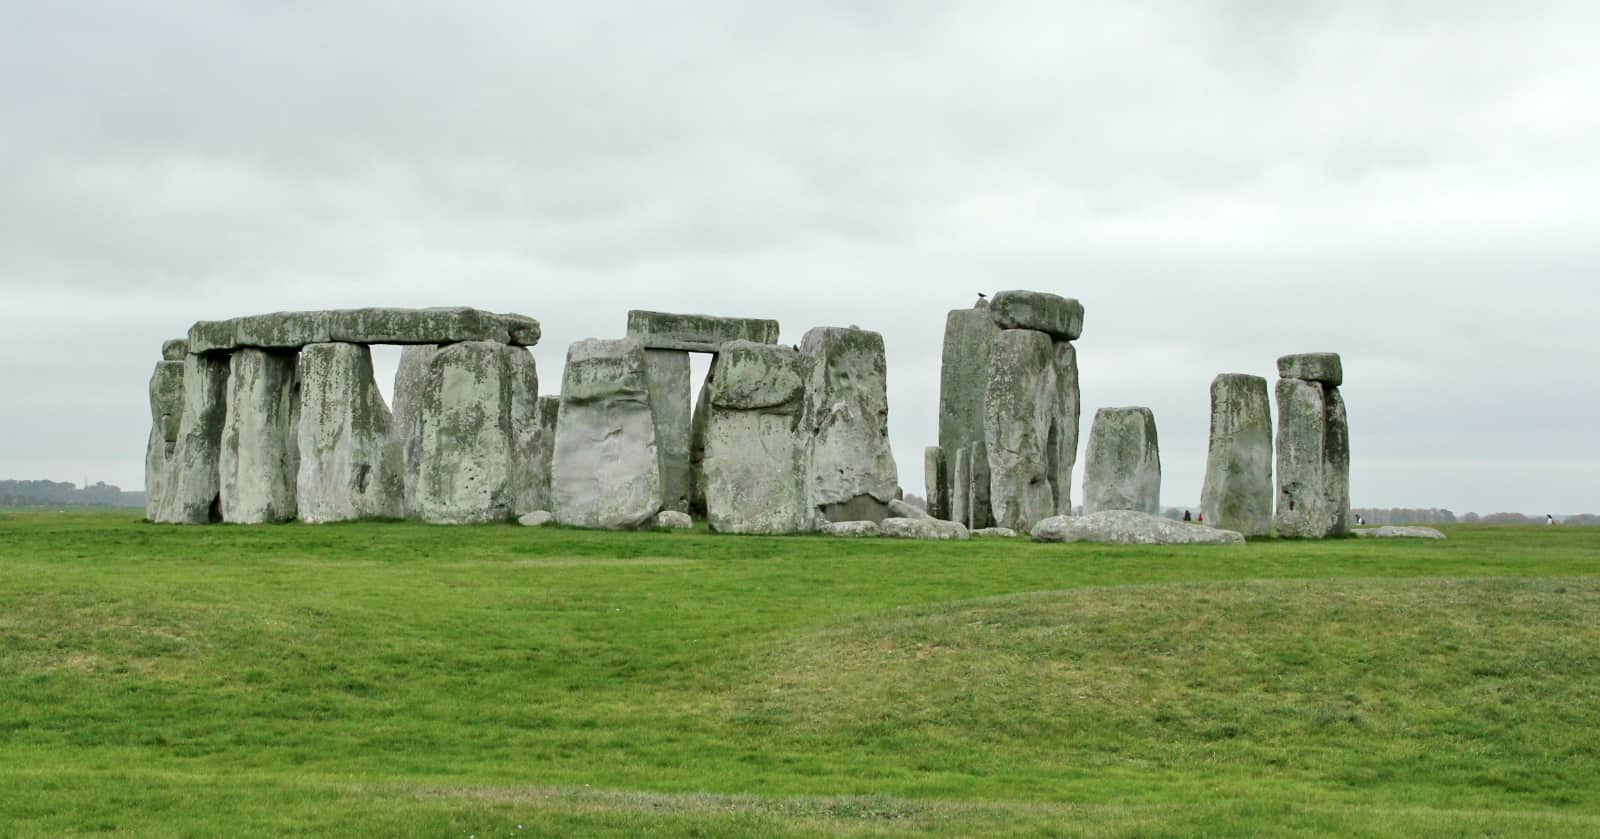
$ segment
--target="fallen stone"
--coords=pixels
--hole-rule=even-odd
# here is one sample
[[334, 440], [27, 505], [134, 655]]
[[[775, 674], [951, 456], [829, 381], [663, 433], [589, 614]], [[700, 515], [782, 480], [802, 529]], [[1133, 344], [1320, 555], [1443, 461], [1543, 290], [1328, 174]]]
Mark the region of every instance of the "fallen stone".
[[828, 522], [819, 527], [820, 533], [830, 536], [852, 538], [873, 537], [881, 535], [881, 528], [878, 522], [856, 520], [852, 521]]
[[573, 343], [568, 350], [551, 470], [551, 492], [556, 520], [565, 525], [618, 530], [646, 528], [653, 523], [662, 503], [660, 461], [657, 453], [656, 424], [651, 407], [644, 346], [636, 337], [612, 340], [587, 339]]
[[287, 350], [318, 343], [334, 342], [364, 344], [448, 344], [469, 341], [485, 341], [531, 347], [541, 337], [538, 321], [523, 315], [499, 315], [465, 307], [416, 309], [374, 308], [339, 310], [284, 312], [248, 316], [219, 321], [198, 321], [188, 333], [189, 352], [197, 353], [225, 352], [242, 347]]
[[295, 423], [300, 406], [297, 373], [298, 353], [242, 349], [231, 354], [226, 413], [219, 464], [221, 516], [224, 522], [250, 524], [287, 521], [297, 517], [296, 482], [300, 463]]
[[984, 447], [985, 399], [990, 373], [993, 346], [1001, 331], [985, 307], [954, 310], [947, 315], [943, 344], [940, 384], [939, 446], [947, 453], [965, 450], [969, 474], [955, 485], [970, 488], [966, 498], [952, 503], [960, 505], [961, 514], [951, 516], [956, 520], [974, 527], [983, 527], [991, 523], [989, 471]]
[[997, 538], [1013, 538], [1019, 536], [1018, 532], [1010, 528], [998, 527], [989, 527], [969, 531], [969, 535], [976, 538], [980, 537]]
[[146, 515], [151, 522], [158, 520], [159, 510], [172, 475], [173, 456], [178, 438], [184, 399], [184, 361], [162, 360], [155, 365], [148, 389], [152, 425], [147, 444], [145, 467]]
[[668, 313], [638, 310], [631, 310], [627, 316], [627, 335], [639, 339], [647, 349], [671, 350], [716, 353], [722, 345], [731, 341], [741, 340], [764, 344], [775, 344], [779, 336], [779, 324], [777, 320], [763, 319], [719, 317], [705, 315]]
[[220, 462], [221, 440], [226, 417], [226, 399], [229, 364], [227, 357], [212, 357], [189, 354], [183, 362], [183, 403], [176, 440], [168, 466], [170, 470], [162, 501], [151, 520], [166, 523], [202, 524], [221, 520], [220, 489]]
[[1384, 539], [1389, 538], [1407, 538], [1446, 539], [1445, 534], [1438, 530], [1433, 528], [1418, 526], [1382, 526], [1373, 528], [1356, 528], [1350, 532], [1359, 537]]
[[816, 510], [810, 504], [805, 465], [807, 437], [802, 428], [805, 410], [804, 385], [809, 373], [809, 356], [790, 348], [739, 341], [724, 344], [711, 371], [703, 468], [708, 523], [713, 531], [731, 533], [778, 534], [811, 531]]
[[186, 339], [181, 338], [168, 340], [163, 343], [161, 351], [163, 361], [174, 361], [181, 362], [188, 353], [187, 347], [188, 343]]
[[924, 468], [925, 480], [925, 493], [930, 517], [946, 520], [952, 520], [950, 501], [950, 479], [944, 452], [939, 446], [927, 446], [925, 450]]
[[655, 524], [656, 528], [675, 529], [693, 529], [693, 520], [687, 513], [675, 510], [664, 510], [656, 516]]
[[993, 525], [1023, 530], [1056, 512], [1056, 500], [1052, 484], [1051, 463], [1051, 431], [1057, 402], [1053, 344], [1045, 332], [1006, 328], [995, 339], [985, 398], [985, 438]]
[[652, 413], [655, 421], [657, 449], [662, 487], [662, 509], [686, 513], [689, 509], [692, 481], [690, 457], [692, 427], [690, 357], [687, 352], [671, 350], [646, 350], [646, 373]]
[[1072, 494], [1073, 474], [1076, 462], [1081, 422], [1081, 403], [1079, 377], [1075, 348], [1070, 342], [1057, 340], [1053, 345], [1053, 365], [1055, 377], [1055, 400], [1048, 445], [1048, 466], [1047, 473], [1055, 502], [1053, 514], [1070, 515], [1073, 509]]
[[1213, 380], [1210, 391], [1211, 413], [1208, 455], [1200, 507], [1205, 521], [1220, 529], [1237, 531], [1248, 537], [1271, 535], [1274, 491], [1272, 479], [1273, 459], [1272, 423], [1266, 379], [1257, 376], [1242, 374], [1221, 374]]
[[1342, 400], [1335, 389], [1313, 381], [1285, 378], [1276, 383], [1278, 417], [1276, 473], [1277, 497], [1274, 525], [1279, 538], [1320, 538], [1343, 535], [1348, 531], [1348, 447]]
[[884, 537], [925, 540], [967, 540], [969, 535], [968, 529], [959, 523], [927, 518], [913, 518], [891, 517], [883, 520], [879, 525], [881, 533]]
[[[809, 357], [805, 425], [811, 504], [832, 520], [857, 519], [880, 520], [888, 513], [884, 506], [896, 497], [898, 486], [897, 468], [889, 443], [885, 348], [881, 334], [855, 328], [820, 327], [807, 331], [799, 348]], [[876, 501], [876, 509], [846, 513], [839, 508], [846, 505], [873, 507]]]
[[1342, 386], [1342, 362], [1339, 354], [1324, 352], [1320, 353], [1292, 354], [1280, 357], [1277, 362], [1280, 377], [1321, 383], [1334, 387]]
[[392, 428], [392, 418], [376, 383], [369, 349], [361, 344], [323, 343], [306, 346], [300, 353], [300, 397], [297, 434], [299, 466], [296, 482], [297, 515], [302, 522], [319, 523], [375, 518], [398, 518], [404, 514], [404, 487], [402, 445]]
[[931, 519], [931, 515], [925, 511], [901, 499], [893, 499], [887, 505], [888, 517], [895, 517], [915, 519]]
[[997, 293], [990, 302], [988, 312], [1000, 329], [1022, 329], [1040, 331], [1059, 341], [1073, 341], [1081, 337], [1084, 309], [1079, 301], [1049, 293], [1019, 290], [1008, 290]]
[[554, 516], [549, 511], [541, 510], [536, 510], [519, 516], [517, 520], [520, 525], [531, 527], [541, 527], [554, 521]]
[[1242, 534], [1201, 525], [1173, 521], [1162, 517], [1131, 510], [1105, 510], [1077, 517], [1056, 516], [1045, 519], [1036, 524], [1031, 532], [1032, 540], [1039, 542], [1097, 542], [1121, 544], [1244, 544], [1245, 540]]
[[1160, 512], [1160, 494], [1161, 472], [1156, 427], [1152, 412], [1144, 407], [1103, 408], [1098, 411], [1092, 424], [1087, 451], [1084, 481], [1084, 512], [1089, 514], [1109, 510], [1131, 510], [1155, 515]]

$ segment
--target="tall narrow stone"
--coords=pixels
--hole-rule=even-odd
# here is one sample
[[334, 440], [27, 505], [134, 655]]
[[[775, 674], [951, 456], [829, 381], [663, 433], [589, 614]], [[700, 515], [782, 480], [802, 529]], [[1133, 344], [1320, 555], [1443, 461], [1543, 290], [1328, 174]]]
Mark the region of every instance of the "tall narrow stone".
[[972, 496], [971, 461], [971, 453], [967, 448], [956, 449], [950, 471], [950, 520], [971, 528], [970, 504]]
[[1079, 377], [1075, 347], [1068, 341], [1056, 340], [1053, 345], [1053, 364], [1055, 376], [1055, 400], [1048, 445], [1048, 474], [1053, 496], [1055, 515], [1071, 515], [1073, 507], [1071, 490], [1079, 440], [1081, 417], [1081, 403]]
[[543, 395], [538, 397], [536, 412], [536, 432], [532, 457], [535, 465], [535, 481], [533, 509], [548, 511], [552, 505], [551, 492], [551, 468], [555, 441], [556, 425], [559, 415], [560, 395]]
[[155, 522], [202, 524], [220, 520], [220, 455], [222, 434], [226, 416], [226, 402], [229, 361], [226, 355], [203, 356], [189, 353], [183, 361], [183, 404], [177, 437], [170, 463], [171, 472]]
[[401, 441], [392, 431], [392, 417], [376, 383], [368, 346], [332, 342], [308, 345], [300, 354], [300, 408], [297, 424], [299, 467], [296, 484], [298, 518], [303, 522], [316, 523], [372, 518], [398, 518], [404, 513]]
[[587, 339], [572, 344], [567, 354], [553, 456], [551, 493], [556, 520], [563, 524], [590, 528], [629, 529], [649, 526], [661, 507], [661, 476], [643, 344], [636, 337], [614, 340]]
[[946, 453], [965, 449], [973, 456], [971, 481], [974, 491], [968, 503], [968, 527], [980, 528], [992, 525], [988, 462], [975, 448], [983, 444], [985, 415], [984, 401], [990, 372], [993, 345], [1001, 331], [981, 300], [980, 305], [971, 309], [954, 310], [948, 313], [944, 335], [940, 385], [939, 445]]
[[161, 505], [171, 479], [176, 445], [178, 440], [184, 400], [184, 361], [180, 358], [176, 360], [167, 359], [157, 362], [149, 384], [149, 398], [152, 426], [147, 445], [145, 468], [146, 514], [150, 521], [159, 520]]
[[925, 447], [924, 467], [926, 500], [929, 514], [936, 519], [952, 520], [950, 498], [951, 484], [944, 451], [937, 446]]
[[1084, 479], [1084, 511], [1085, 515], [1105, 510], [1131, 510], [1159, 516], [1161, 474], [1156, 427], [1152, 412], [1144, 407], [1102, 408], [1097, 412], [1091, 427]]
[[393, 389], [391, 433], [400, 442], [403, 451], [406, 441], [414, 435], [417, 416], [416, 407], [420, 400], [432, 358], [441, 348], [437, 345], [422, 344], [403, 346], [395, 376]]
[[1277, 505], [1273, 522], [1280, 538], [1321, 538], [1346, 535], [1349, 528], [1349, 448], [1346, 409], [1337, 385], [1342, 379], [1342, 366], [1336, 353], [1314, 353], [1281, 357], [1278, 362], [1281, 378], [1275, 387], [1278, 406], [1277, 461]]
[[989, 479], [991, 508], [994, 525], [1020, 531], [1030, 530], [1034, 523], [1055, 514], [1056, 503], [1050, 470], [1050, 434], [1057, 405], [1053, 344], [1047, 334], [1035, 330], [1006, 329], [995, 338], [985, 398], [985, 441]]
[[299, 462], [298, 442], [295, 437], [295, 420], [299, 405], [297, 374], [298, 353], [241, 348], [231, 354], [226, 413], [220, 458], [220, 492], [222, 521], [238, 523], [260, 523], [292, 520], [297, 515], [296, 484]]
[[805, 461], [806, 436], [803, 427], [810, 356], [789, 348], [740, 341], [724, 344], [711, 373], [704, 462], [705, 493], [709, 526], [717, 532], [778, 534], [808, 531], [814, 526]]
[[706, 434], [710, 410], [710, 393], [715, 366], [715, 357], [696, 399], [691, 421], [690, 458], [690, 477], [691, 481], [690, 502], [690, 511], [692, 515], [703, 518], [706, 514], [705, 482], [704, 465]]
[[881, 521], [888, 513], [887, 504], [897, 496], [898, 476], [888, 437], [887, 366], [883, 339], [879, 333], [855, 328], [818, 327], [806, 332], [799, 349], [809, 357], [803, 433], [808, 436], [807, 458], [811, 506], [830, 521], [861, 520]]
[[512, 515], [517, 516], [548, 506], [547, 496], [540, 493], [541, 473], [548, 473], [547, 462], [540, 463], [539, 386], [535, 358], [527, 348], [515, 348], [501, 353], [507, 362], [511, 396], [511, 470], [510, 481], [513, 498]]
[[1265, 378], [1243, 374], [1221, 374], [1213, 380], [1210, 391], [1211, 411], [1209, 446], [1201, 505], [1204, 520], [1215, 527], [1239, 532], [1248, 537], [1268, 536], [1271, 532], [1274, 494], [1272, 479], [1273, 443], [1267, 384]]
[[686, 351], [646, 349], [646, 372], [652, 412], [656, 426], [656, 439], [662, 490], [662, 509], [683, 512], [689, 512], [692, 480], [690, 468], [691, 433], [692, 429], [690, 356]]

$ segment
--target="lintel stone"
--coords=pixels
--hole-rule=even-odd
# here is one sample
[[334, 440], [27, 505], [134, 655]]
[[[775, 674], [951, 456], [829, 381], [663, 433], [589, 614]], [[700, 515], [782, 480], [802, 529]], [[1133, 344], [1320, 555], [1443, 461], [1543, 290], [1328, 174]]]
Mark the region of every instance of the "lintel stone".
[[468, 307], [412, 309], [384, 308], [287, 312], [247, 316], [220, 321], [200, 321], [193, 325], [188, 336], [188, 351], [195, 353], [227, 352], [240, 347], [268, 349], [295, 349], [314, 343], [340, 342], [358, 344], [448, 344], [469, 341], [484, 341], [521, 346], [536, 345], [541, 335], [538, 320], [519, 314], [495, 314]]
[[776, 344], [779, 336], [779, 322], [771, 319], [740, 318], [630, 310], [627, 317], [627, 336], [639, 338], [647, 349], [674, 350], [697, 352], [717, 352], [722, 344], [737, 340], [743, 340], [761, 344]]
[[1044, 332], [1059, 341], [1077, 340], [1082, 332], [1084, 308], [1078, 300], [1044, 292], [1020, 290], [1009, 290], [996, 293], [987, 311], [1001, 329], [1026, 329]]

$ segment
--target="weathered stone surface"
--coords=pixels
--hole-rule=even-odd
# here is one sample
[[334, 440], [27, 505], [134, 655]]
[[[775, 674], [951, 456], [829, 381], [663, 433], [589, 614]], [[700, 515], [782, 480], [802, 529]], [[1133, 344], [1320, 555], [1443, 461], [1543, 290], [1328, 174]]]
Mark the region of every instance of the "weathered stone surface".
[[1160, 493], [1161, 473], [1156, 425], [1151, 411], [1145, 407], [1100, 408], [1092, 424], [1087, 452], [1084, 482], [1084, 512], [1088, 514], [1108, 510], [1131, 510], [1154, 515], [1160, 513]]
[[162, 360], [171, 362], [171, 361], [181, 362], [188, 353], [187, 347], [188, 343], [186, 339], [169, 339], [162, 344]]
[[528, 503], [530, 472], [526, 463], [526, 439], [519, 433], [518, 420], [527, 422], [536, 382], [527, 350], [495, 342], [470, 341], [443, 346], [429, 361], [426, 377], [415, 407], [414, 433], [406, 443], [405, 504], [409, 516], [426, 521], [449, 524], [511, 520]]
[[932, 518], [929, 513], [901, 499], [894, 499], [887, 503], [887, 517], [893, 517], [919, 519]]
[[[898, 474], [888, 438], [888, 414], [885, 349], [881, 334], [856, 328], [819, 327], [809, 330], [802, 339], [801, 351], [809, 356], [804, 430], [808, 437], [809, 490], [812, 505], [836, 522], [842, 514], [854, 519], [881, 520], [885, 514], [883, 506], [896, 497]], [[875, 501], [880, 509], [857, 513], [845, 511], [850, 505], [872, 507]]]
[[656, 528], [675, 529], [693, 529], [693, 519], [685, 512], [673, 510], [664, 510], [656, 516], [655, 523]]
[[1277, 362], [1280, 377], [1321, 383], [1335, 388], [1342, 385], [1342, 362], [1340, 354], [1324, 352], [1320, 353], [1292, 354], [1280, 357]]
[[950, 499], [950, 515], [948, 519], [962, 524], [971, 528], [972, 524], [970, 506], [973, 493], [973, 483], [971, 477], [971, 455], [968, 449], [963, 448], [956, 450], [950, 470], [951, 474]]
[[1200, 508], [1206, 522], [1220, 529], [1237, 531], [1248, 537], [1271, 535], [1274, 491], [1272, 479], [1273, 448], [1271, 419], [1267, 383], [1264, 378], [1243, 374], [1221, 374], [1210, 384], [1211, 418], [1208, 456]]
[[1313, 381], [1285, 378], [1278, 381], [1275, 392], [1278, 405], [1277, 462], [1277, 501], [1274, 523], [1277, 535], [1282, 538], [1321, 538], [1344, 535], [1348, 530], [1348, 442], [1343, 402], [1336, 389]]
[[559, 417], [560, 395], [543, 395], [538, 397], [535, 420], [536, 430], [533, 440], [533, 448], [530, 456], [535, 468], [533, 496], [535, 509], [545, 509], [552, 505], [551, 476], [557, 422]]
[[1041, 331], [1058, 341], [1072, 341], [1081, 337], [1084, 309], [1078, 300], [1042, 292], [1019, 290], [1007, 290], [995, 294], [987, 311], [1001, 329], [1022, 329]]
[[202, 524], [220, 520], [220, 455], [222, 434], [226, 416], [226, 397], [229, 363], [227, 357], [210, 357], [191, 354], [185, 357], [183, 375], [183, 402], [176, 442], [169, 463], [170, 472], [161, 503], [151, 520], [166, 523]]
[[644, 346], [636, 337], [613, 340], [590, 339], [576, 342], [568, 349], [552, 464], [551, 491], [555, 516], [561, 524], [592, 528], [633, 529], [650, 526], [661, 507], [661, 478], [654, 419], [650, 401]]
[[830, 536], [851, 538], [874, 537], [882, 535], [879, 523], [871, 521], [857, 520], [850, 521], [830, 522], [821, 525], [819, 529], [822, 534]]
[[982, 528], [969, 531], [970, 536], [976, 538], [982, 537], [997, 538], [1013, 538], [1018, 536], [1018, 532], [1010, 528], [996, 527]]
[[1056, 516], [1045, 519], [1036, 524], [1031, 531], [1032, 540], [1040, 542], [1099, 542], [1121, 544], [1244, 544], [1243, 534], [1201, 525], [1173, 521], [1162, 517], [1131, 510], [1104, 510], [1078, 517]]
[[662, 506], [664, 510], [687, 512], [690, 508], [692, 480], [690, 457], [692, 425], [690, 357], [687, 352], [671, 350], [646, 350], [646, 372], [652, 412], [656, 426], [656, 439], [662, 489]]
[[1081, 403], [1079, 377], [1075, 347], [1070, 342], [1057, 340], [1053, 345], [1053, 364], [1055, 376], [1055, 402], [1048, 446], [1049, 459], [1047, 472], [1055, 503], [1053, 514], [1070, 515], [1073, 507], [1072, 494], [1073, 474], [1076, 462], [1081, 420]]
[[994, 341], [985, 401], [985, 435], [993, 524], [1026, 531], [1035, 522], [1057, 512], [1050, 470], [1053, 417], [1057, 404], [1053, 346], [1049, 337], [1041, 331], [1010, 329], [1002, 330]]
[[1325, 387], [1326, 421], [1327, 434], [1324, 450], [1324, 495], [1331, 507], [1334, 519], [1329, 532], [1329, 536], [1343, 536], [1348, 534], [1350, 527], [1350, 459], [1347, 410], [1340, 390], [1336, 387]]
[[435, 345], [411, 345], [403, 347], [395, 376], [393, 390], [392, 421], [391, 426], [393, 436], [399, 441], [403, 452], [407, 441], [416, 433], [417, 408], [426, 383], [429, 366], [433, 357], [441, 347]]
[[376, 308], [316, 311], [282, 312], [241, 317], [220, 321], [201, 321], [193, 325], [187, 338], [190, 353], [226, 352], [241, 347], [269, 349], [295, 349], [315, 343], [337, 342], [363, 344], [445, 344], [469, 341], [484, 341], [530, 346], [536, 344], [540, 336], [539, 322], [522, 314], [499, 315], [465, 307], [414, 309]]
[[231, 354], [227, 402], [220, 458], [220, 507], [223, 521], [244, 524], [288, 521], [297, 516], [296, 489], [299, 459], [295, 422], [300, 405], [297, 375], [297, 353], [266, 351], [246, 348]]
[[1390, 525], [1371, 528], [1356, 528], [1350, 532], [1359, 537], [1384, 539], [1391, 538], [1407, 538], [1446, 539], [1445, 534], [1434, 528], [1418, 526], [1394, 526]]
[[944, 452], [939, 446], [927, 446], [925, 450], [924, 468], [925, 478], [925, 495], [930, 516], [945, 520], [952, 520], [950, 497], [950, 477]]
[[539, 460], [542, 453], [537, 370], [535, 358], [527, 348], [514, 348], [503, 353], [507, 362], [511, 388], [511, 487], [514, 497], [512, 513], [517, 515], [551, 505], [541, 484], [544, 476], [548, 474], [548, 461]]
[[885, 519], [879, 524], [881, 535], [886, 537], [925, 540], [966, 540], [970, 537], [967, 528], [959, 523], [929, 518], [911, 518], [891, 517]]
[[647, 349], [656, 349], [703, 352], [717, 352], [721, 345], [730, 341], [741, 340], [764, 344], [776, 344], [780, 333], [778, 321], [769, 319], [737, 318], [631, 310], [627, 316], [627, 336], [639, 338]]
[[973, 527], [984, 527], [991, 523], [990, 493], [988, 463], [984, 450], [984, 401], [988, 384], [993, 346], [1000, 332], [986, 307], [949, 311], [944, 336], [940, 385], [939, 446], [947, 453], [965, 450], [970, 474], [958, 485], [972, 487], [967, 498], [961, 502], [963, 515], [952, 518]]
[[164, 360], [156, 363], [149, 385], [149, 401], [152, 425], [147, 444], [145, 467], [146, 517], [156, 522], [172, 473], [173, 456], [178, 438], [184, 399], [183, 385], [185, 364], [182, 360]]
[[517, 520], [520, 525], [531, 527], [539, 527], [550, 523], [555, 520], [553, 514], [548, 511], [542, 510], [536, 510], [519, 516]]
[[717, 532], [778, 534], [809, 531], [815, 523], [806, 481], [803, 384], [809, 376], [810, 356], [789, 348], [738, 341], [723, 345], [710, 374], [709, 402], [703, 467], [708, 523]]
[[296, 484], [297, 515], [302, 522], [317, 523], [372, 518], [398, 518], [404, 513], [402, 442], [392, 431], [392, 418], [375, 380], [370, 351], [366, 346], [343, 343], [323, 343], [306, 346], [300, 354], [300, 397], [297, 436], [299, 463]]
[[715, 368], [714, 363], [704, 382], [696, 399], [691, 421], [690, 452], [690, 511], [693, 516], [704, 518], [706, 514], [704, 462], [706, 436], [710, 407], [711, 374]]

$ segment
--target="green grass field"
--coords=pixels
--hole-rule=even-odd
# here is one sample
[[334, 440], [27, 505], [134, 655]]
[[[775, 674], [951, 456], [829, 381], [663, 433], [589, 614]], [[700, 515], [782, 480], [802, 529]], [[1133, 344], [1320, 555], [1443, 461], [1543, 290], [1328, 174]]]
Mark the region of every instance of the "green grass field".
[[1600, 836], [1600, 528], [1447, 527], [1447, 542], [1260, 542], [1241, 548], [1130, 548], [982, 540], [958, 544], [712, 536], [696, 532], [612, 534], [505, 526], [451, 528], [402, 523], [184, 528], [143, 524], [136, 513], [0, 513], [0, 834], [541, 836], [545, 835]]

